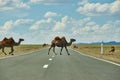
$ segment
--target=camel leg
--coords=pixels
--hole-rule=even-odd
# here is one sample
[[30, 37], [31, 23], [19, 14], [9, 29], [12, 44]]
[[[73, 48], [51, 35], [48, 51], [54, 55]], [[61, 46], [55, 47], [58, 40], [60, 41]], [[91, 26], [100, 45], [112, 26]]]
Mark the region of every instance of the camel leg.
[[50, 51], [52, 47], [52, 45], [49, 49], [48, 54], [49, 56]]
[[13, 52], [14, 50], [12, 46], [11, 48], [11, 52], [9, 52], [9, 54], [14, 55]]
[[55, 47], [53, 47], [53, 51], [56, 56], [57, 54], [55, 52]]
[[63, 47], [61, 47], [60, 55], [62, 55], [62, 53]]
[[48, 52], [48, 56], [50, 53], [50, 51], [52, 47], [56, 47], [52, 45], [51, 45]]
[[68, 55], [70, 55], [66, 46], [65, 47], [65, 48], [67, 52]]
[[55, 52], [55, 46], [56, 45], [52, 44], [49, 49], [48, 54], [49, 56], [51, 48], [53, 47], [53, 51], [56, 56], [57, 54]]
[[2, 48], [2, 52], [6, 55], [7, 55], [4, 50], [4, 48]]

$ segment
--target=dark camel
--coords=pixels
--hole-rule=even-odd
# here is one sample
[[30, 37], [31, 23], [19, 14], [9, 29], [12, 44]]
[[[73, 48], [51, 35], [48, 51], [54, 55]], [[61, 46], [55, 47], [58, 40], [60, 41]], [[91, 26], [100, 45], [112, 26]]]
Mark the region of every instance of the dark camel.
[[42, 46], [42, 47], [46, 47], [47, 45], [45, 42]]
[[113, 46], [111, 46], [111, 50], [108, 52], [111, 53], [111, 54], [115, 52], [115, 47]]
[[18, 42], [15, 42], [13, 38], [12, 37], [8, 39], [8, 38], [5, 37], [1, 42], [0, 40], [0, 49], [2, 49], [2, 52], [6, 55], [7, 55], [4, 50], [6, 46], [7, 47], [10, 47], [11, 48], [11, 52], [9, 52], [9, 54], [14, 55], [13, 53], [14, 49], [13, 47], [16, 46], [20, 45], [21, 41], [23, 41], [25, 40], [20, 38]]
[[55, 50], [56, 45], [57, 47], [61, 47], [60, 55], [62, 55], [62, 51], [64, 46], [66, 50], [68, 55], [70, 55], [68, 51], [67, 46], [69, 46], [75, 41], [77, 40], [73, 39], [70, 39], [70, 42], [69, 43], [67, 42], [65, 37], [59, 38], [58, 36], [53, 39], [55, 40], [52, 40], [51, 45], [49, 49], [48, 54], [48, 56], [52, 47], [53, 49], [54, 55], [55, 53], [56, 55]]

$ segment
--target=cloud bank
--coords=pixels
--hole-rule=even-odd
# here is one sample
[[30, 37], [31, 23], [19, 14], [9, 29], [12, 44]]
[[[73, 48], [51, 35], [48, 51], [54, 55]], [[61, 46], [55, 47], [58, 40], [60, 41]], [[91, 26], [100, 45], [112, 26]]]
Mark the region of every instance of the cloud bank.
[[101, 16], [106, 15], [110, 16], [113, 15], [120, 15], [120, 0], [116, 0], [112, 3], [103, 3], [105, 4], [97, 3], [89, 3], [89, 2], [85, 0], [86, 1], [80, 2], [79, 3], [80, 7], [76, 9], [78, 10], [75, 10], [81, 14], [88, 16], [96, 16], [103, 15]]

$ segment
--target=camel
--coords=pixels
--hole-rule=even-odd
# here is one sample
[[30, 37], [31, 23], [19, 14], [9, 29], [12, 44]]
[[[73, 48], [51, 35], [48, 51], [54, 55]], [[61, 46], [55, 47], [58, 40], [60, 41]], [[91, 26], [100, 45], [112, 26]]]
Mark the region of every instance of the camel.
[[114, 53], [115, 51], [115, 47], [113, 46], [111, 46], [111, 51], [110, 49], [109, 53]]
[[68, 55], [70, 55], [70, 53], [68, 51], [67, 46], [69, 46], [75, 41], [77, 40], [73, 39], [70, 39], [70, 42], [69, 43], [67, 42], [65, 37], [59, 38], [58, 36], [53, 39], [55, 40], [52, 40], [51, 45], [49, 49], [48, 54], [49, 56], [51, 48], [53, 48], [53, 51], [56, 56], [57, 54], [55, 52], [55, 47], [58, 46], [56, 47], [61, 47], [60, 55], [62, 55], [62, 51], [65, 46], [65, 50], [66, 49]]
[[47, 45], [45, 42], [42, 46], [42, 47], [46, 47]]
[[8, 38], [5, 37], [1, 42], [0, 40], [0, 49], [2, 49], [2, 52], [6, 55], [7, 55], [4, 50], [6, 46], [7, 47], [10, 47], [11, 48], [11, 52], [9, 52], [9, 54], [14, 55], [13, 53], [14, 49], [13, 47], [16, 46], [20, 45], [21, 41], [24, 41], [24, 39], [20, 38], [18, 42], [15, 42], [13, 38], [12, 37], [8, 39]]

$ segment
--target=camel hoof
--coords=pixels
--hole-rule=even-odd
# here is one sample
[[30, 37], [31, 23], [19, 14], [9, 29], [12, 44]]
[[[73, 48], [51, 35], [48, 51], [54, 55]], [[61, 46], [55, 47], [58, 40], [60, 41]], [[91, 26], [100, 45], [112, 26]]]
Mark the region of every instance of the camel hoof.
[[69, 53], [68, 55], [70, 55]]
[[62, 55], [61, 53], [60, 55]]

